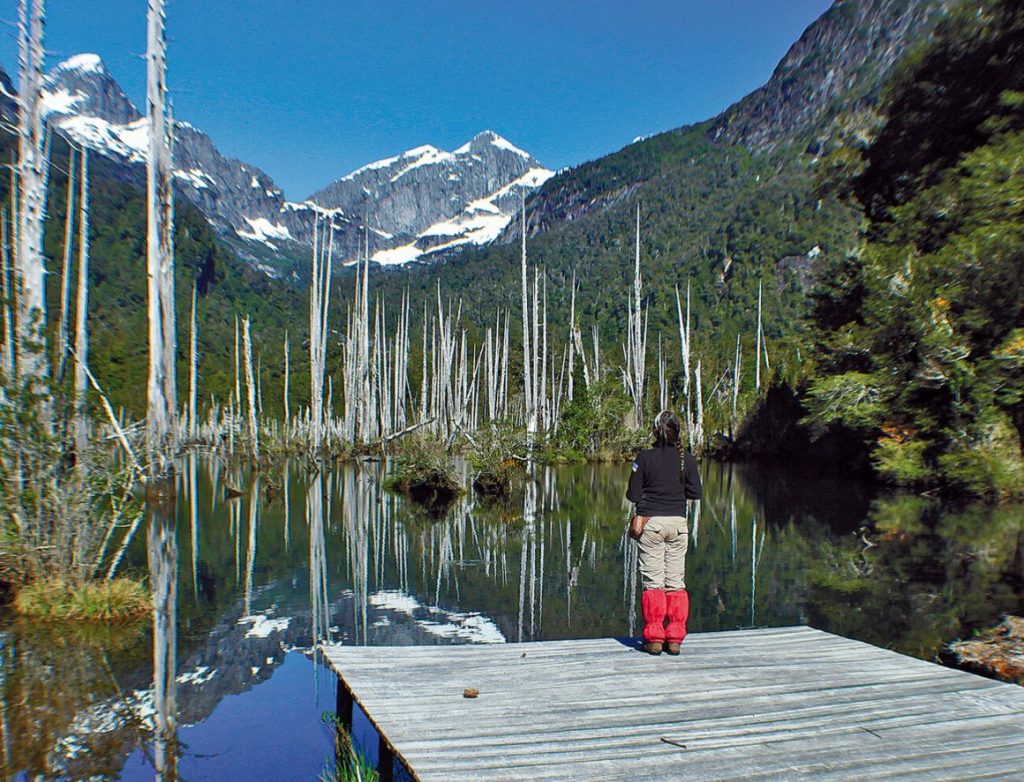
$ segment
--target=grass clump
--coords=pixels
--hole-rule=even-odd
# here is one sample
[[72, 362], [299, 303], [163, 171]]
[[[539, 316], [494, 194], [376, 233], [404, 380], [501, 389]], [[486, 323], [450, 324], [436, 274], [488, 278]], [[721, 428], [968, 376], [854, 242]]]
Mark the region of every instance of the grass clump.
[[14, 598], [14, 609], [18, 614], [32, 619], [64, 621], [127, 621], [148, 614], [152, 606], [151, 595], [142, 581], [124, 577], [110, 580], [88, 581], [82, 584], [59, 578], [40, 580], [20, 589]]
[[321, 717], [323, 723], [335, 731], [336, 750], [334, 758], [327, 761], [319, 777], [322, 782], [379, 782], [380, 777], [377, 770], [355, 746], [350, 733], [334, 713], [326, 712]]
[[414, 501], [430, 508], [445, 509], [459, 496], [464, 493], [451, 453], [440, 442], [417, 438], [410, 438], [404, 442], [401, 452], [396, 456], [393, 469], [383, 483], [385, 488], [405, 494]]

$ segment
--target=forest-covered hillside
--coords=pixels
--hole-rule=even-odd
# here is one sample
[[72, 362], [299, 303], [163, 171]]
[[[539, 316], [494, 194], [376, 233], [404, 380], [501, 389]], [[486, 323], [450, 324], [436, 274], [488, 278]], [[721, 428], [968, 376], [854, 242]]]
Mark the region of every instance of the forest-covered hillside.
[[[938, 241], [933, 221], [911, 216], [916, 197], [940, 198], [940, 187], [991, 197], [994, 171], [962, 153], [1011, 157], [1016, 106], [1012, 89], [1018, 65], [968, 49], [979, 25], [1000, 39], [991, 46], [1007, 46], [1013, 37], [1006, 4], [986, 3], [984, 15], [962, 10], [943, 23], [941, 41], [929, 46], [929, 35], [944, 6], [942, 2], [871, 0], [851, 11], [836, 5], [796, 43], [767, 86], [713, 120], [653, 137], [554, 177], [528, 204], [529, 257], [546, 271], [551, 326], [559, 343], [567, 330], [570, 279], [578, 278], [577, 322], [585, 329], [597, 323], [613, 367], [618, 360], [631, 283], [635, 213], [640, 208], [642, 263], [651, 347], [662, 334], [668, 356], [678, 356], [674, 287], [693, 290], [696, 349], [711, 387], [728, 373], [737, 334], [751, 356], [758, 285], [764, 284], [765, 333], [777, 380], [807, 390], [817, 429], [850, 433], [869, 450], [879, 426], [922, 433], [901, 454], [921, 449], [923, 464], [934, 464], [955, 421], [945, 413], [923, 423], [915, 418], [921, 397], [910, 395], [915, 369], [892, 381], [891, 407], [862, 427], [849, 416], [846, 403], [830, 406], [831, 386], [850, 380], [849, 371], [881, 376], [891, 369], [885, 357], [902, 358], [889, 333], [859, 331], [868, 360], [853, 364], [840, 345], [851, 323], [862, 324], [874, 307], [878, 324], [897, 329], [882, 291], [868, 292], [873, 263], [880, 281], [892, 276], [892, 260], [917, 229]], [[302, 283], [273, 280], [238, 260], [217, 239], [202, 215], [180, 197], [177, 206], [179, 365], [184, 383], [192, 280], [199, 292], [200, 398], [226, 401], [234, 384], [234, 317], [252, 315], [267, 413], [280, 412], [283, 335], [290, 333], [292, 407], [305, 403], [308, 385], [306, 329], [307, 299]], [[137, 416], [142, 411], [145, 364], [144, 212], [142, 186], [119, 165], [92, 157], [92, 366], [115, 402]], [[371, 271], [371, 288], [392, 306], [408, 288], [414, 313], [437, 293], [463, 301], [463, 322], [473, 337], [504, 308], [518, 325], [518, 243], [512, 241], [448, 258], [442, 264]], [[57, 138], [50, 187], [47, 251], [53, 271], [61, 254], [67, 147]], [[335, 281], [332, 350], [336, 356], [353, 273], [340, 269]], [[999, 368], [1012, 330], [988, 329], [988, 368]], [[1000, 380], [985, 392], [1011, 424], [1019, 419]], [[962, 94], [927, 88], [957, 76]], [[974, 58], [978, 58], [987, 90], [973, 90]], [[921, 274], [916, 283], [924, 297], [927, 285], [945, 284]], [[838, 85], [825, 89], [816, 83], [824, 69]], [[752, 372], [743, 374], [742, 392], [752, 399]], [[1015, 318], [1011, 301], [997, 315], [1009, 324]], [[922, 257], [935, 264], [940, 246], [928, 246]], [[419, 339], [413, 338], [412, 374], [416, 380]], [[897, 76], [888, 86], [883, 74], [898, 61]], [[51, 312], [55, 311], [58, 285], [50, 285]], [[991, 207], [978, 203], [967, 210], [976, 216]], [[751, 117], [768, 123], [754, 134]], [[329, 361], [329, 375], [341, 372], [336, 361]], [[1012, 290], [1000, 276], [996, 291]]]
[[[625, 326], [632, 271], [635, 209], [640, 208], [642, 262], [652, 341], [663, 333], [671, 355], [677, 355], [674, 286], [693, 285], [695, 336], [708, 375], [719, 378], [732, 358], [737, 333], [742, 335], [747, 355], [753, 354], [758, 284], [764, 282], [766, 333], [790, 373], [800, 371], [797, 365], [808, 289], [816, 269], [855, 250], [862, 215], [857, 208], [816, 187], [822, 152], [840, 130], [836, 121], [848, 111], [876, 105], [893, 64], [927, 38], [947, 4], [938, 0], [865, 0], [836, 4], [795, 43], [766, 85], [709, 121], [656, 135], [611, 154], [559, 173], [526, 202], [530, 259], [547, 270], [553, 323], [564, 324], [568, 320], [570, 279], [575, 271], [580, 284], [579, 319], [585, 331], [595, 321], [616, 353]], [[460, 254], [432, 267], [387, 272], [383, 288], [392, 299], [404, 285], [430, 296], [436, 285], [463, 298], [470, 320], [489, 322], [517, 291], [519, 223], [513, 220], [503, 238], [508, 243]]]
[[1024, 483], [1021, 454], [1024, 437], [1024, 8], [1012, 0], [963, 4], [941, 24], [936, 42], [906, 59], [888, 88], [882, 123], [866, 147], [835, 149], [847, 178], [837, 189], [850, 191], [868, 221], [864, 242], [850, 258], [834, 259], [817, 290], [812, 327], [819, 359], [807, 388], [808, 422], [820, 430], [839, 427], [861, 439], [879, 473], [897, 482], [922, 486], [943, 485], [989, 495], [1019, 494]]

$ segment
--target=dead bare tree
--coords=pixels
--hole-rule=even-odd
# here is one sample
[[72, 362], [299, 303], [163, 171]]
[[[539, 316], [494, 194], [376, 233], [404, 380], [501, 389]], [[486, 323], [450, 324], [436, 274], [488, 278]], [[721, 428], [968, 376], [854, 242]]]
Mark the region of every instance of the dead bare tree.
[[166, 95], [166, 52], [164, 0], [149, 0], [147, 19], [147, 107], [148, 129], [147, 178], [147, 263], [149, 342], [149, 372], [147, 388], [147, 446], [150, 453], [151, 470], [160, 473], [166, 471], [175, 444], [177, 407], [176, 396], [176, 325], [174, 294], [173, 208], [172, 163], [173, 122], [168, 115]]
[[523, 192], [521, 204], [521, 295], [523, 338], [524, 396], [528, 448], [532, 449], [537, 429], [536, 410], [535, 402], [533, 398], [533, 365], [530, 341], [530, 319], [527, 278], [526, 225], [525, 197]]
[[88, 444], [88, 418], [86, 408], [86, 395], [89, 340], [88, 335], [88, 308], [89, 226], [88, 150], [83, 148], [81, 152], [81, 168], [79, 180], [80, 189], [79, 208], [79, 248], [77, 290], [75, 336], [75, 366], [74, 389], [75, 428], [76, 448], [80, 459], [85, 452]]
[[46, 272], [43, 244], [47, 189], [48, 162], [45, 147], [46, 139], [42, 97], [44, 51], [43, 46], [44, 0], [22, 0], [19, 4], [19, 27], [20, 77], [18, 124], [19, 147], [18, 160], [18, 190], [16, 274], [17, 301], [16, 338], [16, 374], [31, 384], [32, 390], [41, 391], [42, 382], [50, 375], [47, 360], [45, 325], [46, 314], [45, 279]]
[[56, 369], [58, 382], [62, 382], [65, 375], [66, 361], [69, 342], [69, 319], [74, 229], [75, 171], [75, 146], [69, 146], [67, 193], [61, 278], [60, 305], [56, 350], [53, 365]]
[[192, 293], [190, 317], [189, 356], [189, 391], [188, 414], [188, 436], [190, 440], [195, 440], [197, 433], [197, 384], [198, 380], [197, 329], [196, 309], [197, 303], [197, 287], [194, 281]]

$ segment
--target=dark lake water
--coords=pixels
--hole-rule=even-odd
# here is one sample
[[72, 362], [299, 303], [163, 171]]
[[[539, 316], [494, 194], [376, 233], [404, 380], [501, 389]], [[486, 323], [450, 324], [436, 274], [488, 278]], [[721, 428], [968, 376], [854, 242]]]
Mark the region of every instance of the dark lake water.
[[[483, 504], [468, 494], [439, 519], [379, 487], [385, 466], [377, 462], [340, 465], [315, 475], [287, 468], [259, 476], [193, 457], [182, 464], [176, 508], [148, 517], [125, 553], [122, 573], [147, 574], [147, 535], [166, 544], [158, 563], [177, 588], [163, 615], [177, 630], [154, 632], [151, 622], [129, 627], [44, 627], [8, 620], [0, 626], [0, 749], [5, 777], [153, 779], [153, 747], [146, 739], [155, 720], [173, 710], [178, 724], [178, 774], [185, 780], [316, 779], [332, 750], [332, 735], [320, 717], [334, 706], [334, 681], [313, 653], [317, 642], [370, 645], [479, 643], [635, 635], [640, 629], [634, 543], [625, 539], [627, 466], [536, 467], [535, 477], [506, 504]], [[924, 496], [883, 494], [854, 482], [706, 462], [703, 468], [706, 498], [692, 509], [687, 581], [691, 596], [691, 632], [803, 623], [928, 659], [936, 658], [946, 642], [1022, 609], [1024, 508], [1017, 506], [952, 506]], [[154, 692], [154, 649], [176, 651], [173, 686]], [[224, 484], [243, 488], [242, 497], [225, 499]]]

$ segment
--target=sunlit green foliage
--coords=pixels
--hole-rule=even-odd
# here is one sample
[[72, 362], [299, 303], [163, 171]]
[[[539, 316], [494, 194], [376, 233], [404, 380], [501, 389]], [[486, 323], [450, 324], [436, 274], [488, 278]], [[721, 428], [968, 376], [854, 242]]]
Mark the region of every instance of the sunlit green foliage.
[[903, 483], [943, 484], [990, 497], [1020, 493], [1024, 484], [1021, 438], [1024, 433], [1024, 368], [1021, 330], [1024, 318], [1024, 112], [1016, 88], [1024, 88], [1024, 10], [1016, 3], [992, 2], [979, 13], [955, 12], [932, 48], [913, 57], [892, 87], [886, 124], [866, 154], [867, 167], [856, 183], [857, 194], [872, 219], [867, 242], [854, 263], [837, 264], [837, 274], [828, 276], [818, 296], [820, 375], [811, 380], [808, 397], [811, 421], [821, 430], [837, 423], [863, 435], [882, 474]]
[[617, 380], [605, 380], [588, 388], [581, 384], [577, 389], [573, 401], [565, 403], [558, 430], [546, 444], [545, 450], [553, 460], [583, 461], [587, 460], [612, 461], [630, 457], [650, 439], [646, 430], [635, 431], [625, 423], [632, 403]]

